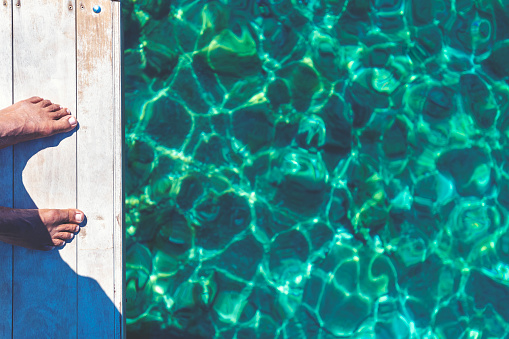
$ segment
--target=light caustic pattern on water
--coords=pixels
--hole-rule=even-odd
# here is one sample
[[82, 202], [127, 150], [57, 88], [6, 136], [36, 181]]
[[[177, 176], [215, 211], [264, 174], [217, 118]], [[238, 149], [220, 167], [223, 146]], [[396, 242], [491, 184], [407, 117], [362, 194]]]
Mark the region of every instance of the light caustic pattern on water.
[[124, 3], [127, 131], [126, 216], [127, 238], [127, 323], [131, 337], [214, 338], [504, 338], [509, 332], [509, 84], [509, 0], [246, 0], [196, 1], [132, 0]]

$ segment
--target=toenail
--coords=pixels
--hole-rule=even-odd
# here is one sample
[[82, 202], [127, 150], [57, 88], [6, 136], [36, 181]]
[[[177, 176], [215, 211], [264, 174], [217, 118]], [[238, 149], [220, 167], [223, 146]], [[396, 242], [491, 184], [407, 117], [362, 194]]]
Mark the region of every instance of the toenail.
[[[78, 212], [75, 217], [76, 217], [77, 222], [81, 223], [83, 220], [83, 216], [82, 214]], [[76, 229], [79, 230], [79, 226], [78, 225]]]
[[66, 109], [66, 112], [69, 114], [72, 112], [68, 109]]
[[81, 227], [77, 226], [76, 225], [75, 232], [78, 232], [80, 228]]
[[68, 121], [69, 121], [69, 122], [71, 126], [75, 126], [77, 122], [75, 118], [71, 116]]

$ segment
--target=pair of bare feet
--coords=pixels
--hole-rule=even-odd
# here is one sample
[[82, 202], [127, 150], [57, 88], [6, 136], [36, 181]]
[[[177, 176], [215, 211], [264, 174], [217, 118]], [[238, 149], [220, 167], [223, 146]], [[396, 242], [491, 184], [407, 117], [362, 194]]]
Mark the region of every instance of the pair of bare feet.
[[[42, 209], [38, 210], [32, 209], [15, 209], [0, 207], [0, 240], [7, 243], [28, 248], [40, 250], [50, 250], [63, 245], [74, 237], [74, 233], [79, 232], [79, 225], [86, 217], [82, 211], [75, 209], [58, 210]], [[18, 143], [71, 131], [77, 126], [77, 119], [70, 114], [68, 109], [38, 97], [33, 97], [17, 103], [0, 111], [0, 148], [4, 148]]]

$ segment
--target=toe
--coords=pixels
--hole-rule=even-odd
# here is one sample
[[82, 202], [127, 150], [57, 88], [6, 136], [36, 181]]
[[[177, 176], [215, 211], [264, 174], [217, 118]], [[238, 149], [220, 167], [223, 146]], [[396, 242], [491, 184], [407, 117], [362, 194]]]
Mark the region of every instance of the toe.
[[84, 214], [82, 211], [75, 209], [49, 209], [45, 210], [39, 210], [39, 215], [44, 225], [53, 225], [60, 228], [56, 231], [67, 231], [67, 229], [74, 232], [70, 224], [75, 228], [80, 223], [78, 220], [84, 221]]
[[64, 232], [75, 233], [79, 231], [80, 226], [75, 224], [64, 224], [59, 226], [58, 226], [56, 230], [59, 232]]
[[68, 210], [69, 222], [73, 223], [78, 224], [82, 223], [84, 219], [84, 214], [82, 211], [75, 209], [70, 209]]
[[65, 240], [63, 241], [70, 240], [74, 237], [74, 235], [73, 233], [65, 232], [60, 232], [55, 235], [55, 236], [56, 239]]
[[43, 100], [39, 102], [39, 104], [42, 105], [40, 106], [44, 108], [49, 106], [53, 104], [52, 103], [50, 100]]
[[34, 104], [35, 103], [37, 103], [43, 101], [43, 98], [35, 96], [33, 97], [32, 97], [26, 100], [27, 101]]
[[68, 115], [70, 115], [70, 110], [66, 108], [61, 108], [53, 112], [51, 112], [53, 119], [57, 120]]
[[61, 106], [56, 104], [52, 104], [44, 108], [49, 112], [53, 112], [57, 111], [61, 109]]
[[65, 241], [60, 239], [53, 239], [53, 243], [54, 245], [59, 247], [64, 245], [65, 243]]
[[68, 115], [54, 121], [54, 125], [55, 133], [61, 133], [70, 131], [74, 129], [77, 125], [77, 121], [75, 117], [71, 115]]

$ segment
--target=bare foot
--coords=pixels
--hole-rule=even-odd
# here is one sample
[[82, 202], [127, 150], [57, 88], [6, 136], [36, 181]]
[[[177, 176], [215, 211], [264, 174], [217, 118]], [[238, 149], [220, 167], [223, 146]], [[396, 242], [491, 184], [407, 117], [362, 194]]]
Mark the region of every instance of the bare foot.
[[26, 100], [21, 101], [0, 111], [0, 149], [17, 143], [49, 136], [56, 134], [70, 131], [77, 126], [77, 119], [71, 115], [69, 110], [42, 98], [38, 97], [33, 97]]
[[10, 244], [38, 250], [50, 250], [58, 246], [63, 246], [67, 240], [71, 240], [75, 233], [79, 231], [79, 225], [84, 219], [84, 214], [81, 210], [71, 209], [60, 210], [54, 209], [43, 209], [39, 210], [29, 209], [15, 209], [0, 207], [0, 240]]

